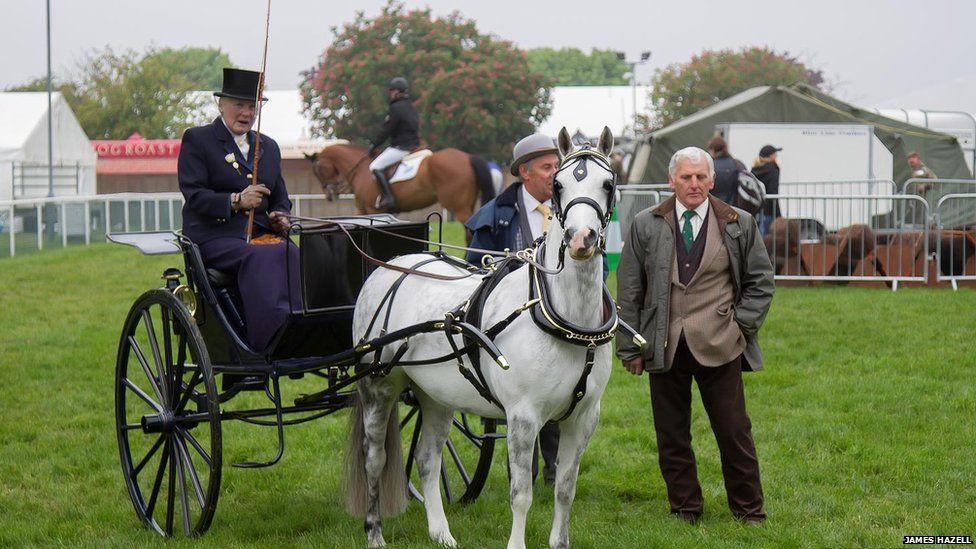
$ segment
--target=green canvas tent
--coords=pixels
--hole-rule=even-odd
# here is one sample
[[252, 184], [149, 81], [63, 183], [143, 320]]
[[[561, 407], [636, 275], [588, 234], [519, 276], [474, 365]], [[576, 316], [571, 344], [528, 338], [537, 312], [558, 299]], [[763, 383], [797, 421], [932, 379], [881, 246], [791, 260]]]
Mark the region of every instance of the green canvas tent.
[[972, 177], [965, 162], [961, 148], [954, 137], [886, 117], [841, 101], [805, 84], [798, 83], [790, 86], [765, 86], [752, 88], [708, 107], [648, 135], [635, 152], [630, 168], [629, 183], [666, 183], [668, 162], [675, 151], [687, 146], [703, 147], [715, 132], [716, 125], [727, 123], [836, 123], [873, 125], [876, 137], [892, 152], [894, 180], [899, 186], [909, 178], [910, 172], [905, 156], [911, 150], [918, 151], [927, 164], [939, 177], [968, 179]]

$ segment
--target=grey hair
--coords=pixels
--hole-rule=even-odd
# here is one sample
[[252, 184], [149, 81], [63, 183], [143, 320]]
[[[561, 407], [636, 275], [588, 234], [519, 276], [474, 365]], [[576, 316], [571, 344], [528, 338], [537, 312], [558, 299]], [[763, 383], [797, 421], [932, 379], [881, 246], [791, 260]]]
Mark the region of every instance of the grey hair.
[[710, 177], [714, 177], [715, 173], [713, 160], [710, 154], [698, 147], [690, 146], [681, 149], [674, 153], [669, 162], [668, 171], [670, 178], [676, 173], [678, 160], [686, 160], [692, 163], [699, 163], [703, 157], [707, 160]]

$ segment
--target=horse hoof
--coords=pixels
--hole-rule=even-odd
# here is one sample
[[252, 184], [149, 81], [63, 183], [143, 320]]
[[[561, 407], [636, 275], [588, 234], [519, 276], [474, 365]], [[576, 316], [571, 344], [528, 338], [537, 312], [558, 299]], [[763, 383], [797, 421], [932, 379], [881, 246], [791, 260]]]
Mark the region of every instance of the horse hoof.
[[431, 538], [441, 546], [444, 547], [454, 548], [457, 547], [457, 542], [449, 532], [445, 532], [440, 534], [431, 533]]

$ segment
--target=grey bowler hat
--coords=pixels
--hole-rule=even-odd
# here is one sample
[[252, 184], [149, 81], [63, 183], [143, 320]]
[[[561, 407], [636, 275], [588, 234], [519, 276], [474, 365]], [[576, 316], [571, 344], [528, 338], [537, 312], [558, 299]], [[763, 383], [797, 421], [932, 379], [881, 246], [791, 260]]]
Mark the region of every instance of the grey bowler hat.
[[511, 175], [518, 176], [518, 167], [523, 163], [537, 157], [548, 154], [556, 154], [557, 150], [553, 139], [546, 135], [537, 133], [528, 136], [520, 140], [515, 146], [513, 150], [513, 162], [510, 169]]

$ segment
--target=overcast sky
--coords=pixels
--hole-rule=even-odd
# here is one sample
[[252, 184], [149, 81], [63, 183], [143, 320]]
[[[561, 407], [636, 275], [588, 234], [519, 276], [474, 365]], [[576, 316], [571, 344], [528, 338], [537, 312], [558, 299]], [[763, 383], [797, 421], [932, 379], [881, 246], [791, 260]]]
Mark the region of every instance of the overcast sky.
[[[813, 2], [786, 0], [733, 0], [692, 2], [647, 0], [534, 2], [525, 0], [459, 1], [436, 0], [406, 1], [408, 7], [429, 7], [440, 16], [457, 9], [480, 28], [526, 48], [545, 46], [624, 50], [632, 60], [644, 50], [653, 51], [650, 62], [637, 69], [639, 82], [647, 83], [656, 68], [687, 60], [700, 50], [765, 45], [795, 55], [810, 66], [823, 70], [840, 97], [870, 107], [930, 85], [953, 81], [976, 82], [976, 0], [822, 0]], [[264, 0], [211, 1], [207, 0], [120, 1], [116, 0], [52, 0], [52, 66], [56, 75], [69, 73], [85, 51], [110, 45], [117, 50], [144, 50], [148, 45], [221, 47], [238, 66], [255, 69], [260, 67], [266, 4]], [[270, 89], [297, 88], [300, 72], [312, 66], [334, 37], [330, 29], [352, 20], [357, 9], [373, 17], [386, 1], [275, 0], [272, 5], [267, 83]], [[45, 74], [45, 2], [41, 0], [0, 0], [5, 25], [0, 37], [1, 58], [0, 89]], [[909, 108], [948, 108], [940, 105], [900, 105]], [[699, 15], [692, 14], [692, 5], [700, 5]]]

